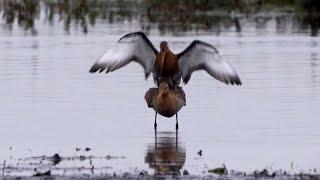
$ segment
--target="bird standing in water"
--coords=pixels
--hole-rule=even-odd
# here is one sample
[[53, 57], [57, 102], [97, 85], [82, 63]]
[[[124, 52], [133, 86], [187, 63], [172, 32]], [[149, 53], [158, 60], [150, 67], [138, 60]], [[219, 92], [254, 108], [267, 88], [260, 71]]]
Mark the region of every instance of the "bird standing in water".
[[107, 71], [105, 72], [108, 73], [118, 69], [134, 61], [140, 64], [144, 68], [145, 78], [147, 79], [152, 72], [154, 81], [158, 86], [161, 79], [169, 80], [168, 83], [170, 88], [179, 86], [181, 77], [186, 85], [188, 83], [193, 72], [199, 70], [204, 70], [216, 79], [227, 84], [237, 85], [241, 85], [240, 79], [231, 64], [221, 58], [217, 49], [213, 46], [205, 42], [194, 40], [186, 49], [176, 55], [170, 50], [167, 42], [163, 40], [160, 44], [160, 52], [156, 49], [147, 37], [143, 32], [135, 32], [126, 35], [120, 38], [114, 47], [110, 49], [99, 58], [90, 69], [91, 73]]
[[193, 72], [199, 70], [204, 70], [213, 77], [218, 80], [227, 84], [237, 85], [241, 85], [241, 81], [231, 64], [222, 59], [217, 49], [213, 46], [203, 41], [195, 40], [181, 52], [177, 54], [175, 54], [170, 50], [167, 42], [163, 40], [160, 44], [160, 51], [157, 50], [143, 32], [134, 32], [121, 37], [114, 46], [101, 56], [93, 65], [90, 70], [90, 73], [100, 72], [104, 72], [108, 73], [116, 70], [132, 62], [137, 62], [143, 67], [146, 80], [152, 72], [154, 81], [159, 88], [151, 88], [146, 94], [145, 98], [149, 107], [153, 107], [156, 112], [155, 115], [155, 122], [154, 127], [156, 128], [157, 124], [156, 121], [157, 113], [167, 117], [170, 117], [176, 114], [176, 127], [178, 130], [178, 112], [182, 106], [185, 106], [185, 96], [183, 91], [179, 86], [182, 77], [184, 83], [187, 84], [189, 81]]
[[177, 87], [173, 89], [169, 89], [169, 84], [165, 81], [164, 81], [160, 83], [159, 88], [151, 88], [146, 92], [145, 97], [148, 107], [152, 107], [155, 111], [155, 116], [154, 127], [156, 130], [157, 126], [157, 113], [158, 113], [166, 117], [171, 117], [176, 114], [176, 129], [178, 129], [178, 113], [182, 107], [186, 105], [185, 93], [184, 92], [181, 87]]

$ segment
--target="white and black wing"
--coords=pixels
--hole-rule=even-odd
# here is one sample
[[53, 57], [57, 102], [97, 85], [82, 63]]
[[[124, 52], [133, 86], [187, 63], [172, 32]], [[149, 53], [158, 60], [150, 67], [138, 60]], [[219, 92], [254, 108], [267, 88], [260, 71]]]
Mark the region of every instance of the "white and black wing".
[[184, 83], [188, 83], [193, 72], [197, 70], [204, 70], [212, 76], [218, 80], [223, 82], [227, 84], [232, 84], [241, 85], [241, 81], [237, 74], [235, 70], [231, 65], [231, 64], [221, 58], [217, 49], [213, 46], [207, 43], [198, 40], [194, 40], [185, 50], [178, 54], [179, 66], [181, 70], [182, 76]]
[[149, 75], [151, 71], [152, 72], [156, 58], [156, 55], [158, 52], [150, 41], [147, 37], [143, 32], [134, 32], [124, 36], [119, 39], [114, 47], [110, 49], [101, 56], [95, 63], [91, 68], [90, 71], [92, 73], [99, 71], [100, 73], [106, 70], [106, 73], [111, 72], [124, 66], [133, 61], [138, 63], [143, 66], [146, 79]]

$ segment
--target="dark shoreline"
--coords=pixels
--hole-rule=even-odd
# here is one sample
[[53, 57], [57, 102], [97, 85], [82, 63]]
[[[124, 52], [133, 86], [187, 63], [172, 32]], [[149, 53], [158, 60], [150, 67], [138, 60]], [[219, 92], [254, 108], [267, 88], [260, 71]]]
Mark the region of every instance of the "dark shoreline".
[[244, 180], [263, 179], [278, 179], [295, 180], [299, 179], [304, 180], [320, 180], [320, 174], [305, 174], [283, 175], [277, 175], [273, 176], [252, 174], [246, 175], [205, 175], [204, 176], [198, 175], [183, 175], [179, 176], [165, 175], [151, 175], [147, 174], [145, 175], [137, 174], [139, 175], [128, 173], [124, 173], [121, 175], [111, 174], [91, 176], [93, 175], [73, 175], [69, 176], [57, 175], [30, 176], [6, 176], [0, 177], [0, 180], [11, 180], [16, 179], [14, 180], [20, 179], [18, 180], [48, 179], [52, 180], [59, 179], [65, 180], [72, 179], [76, 180], [89, 179], [97, 180], [108, 179], [225, 179], [223, 180], [232, 179]]
[[[269, 171], [266, 169], [258, 170], [249, 173], [242, 171], [229, 170], [226, 166], [218, 167], [211, 169], [203, 169], [204, 175], [197, 175], [189, 173], [187, 169], [181, 169], [174, 173], [170, 172], [159, 174], [154, 174], [146, 170], [138, 170], [134, 172], [129, 172], [125, 171], [121, 172], [115, 171], [112, 166], [97, 166], [91, 161], [98, 160], [103, 161], [105, 165], [110, 160], [122, 160], [127, 158], [124, 156], [100, 156], [86, 155], [63, 157], [58, 154], [54, 154], [53, 156], [41, 156], [22, 158], [18, 159], [14, 166], [12, 162], [9, 164], [1, 164], [1, 173], [0, 180], [19, 180], [48, 179], [52, 180], [59, 179], [65, 180], [70, 179], [80, 180], [85, 179], [98, 179], [96, 180], [105, 179], [236, 179], [240, 180], [245, 179], [279, 179], [294, 180], [298, 179], [305, 180], [320, 180], [320, 174], [315, 170], [317, 169], [311, 170], [307, 173], [289, 173], [283, 170]], [[60, 166], [64, 162], [76, 164], [80, 166]], [[84, 166], [79, 162], [89, 162], [89, 166]]]

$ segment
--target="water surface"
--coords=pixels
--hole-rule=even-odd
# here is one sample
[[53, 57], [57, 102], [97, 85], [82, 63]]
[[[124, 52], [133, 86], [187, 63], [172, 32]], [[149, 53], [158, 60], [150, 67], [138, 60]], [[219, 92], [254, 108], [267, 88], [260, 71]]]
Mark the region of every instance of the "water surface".
[[[215, 80], [203, 71], [194, 73], [188, 85], [183, 86], [187, 100], [187, 106], [183, 108], [179, 114], [180, 128], [178, 134], [179, 143], [175, 144], [175, 117], [168, 119], [158, 115], [158, 136], [162, 144], [169, 153], [164, 156], [155, 152], [155, 133], [153, 129], [154, 111], [148, 108], [144, 100], [144, 92], [154, 85], [151, 78], [145, 82], [142, 68], [136, 64], [131, 64], [115, 72], [108, 74], [91, 74], [87, 71], [98, 57], [124, 34], [141, 29], [138, 23], [123, 23], [107, 24], [98, 21], [86, 36], [75, 26], [71, 26], [72, 33], [66, 34], [60, 22], [54, 26], [38, 25], [38, 35], [34, 36], [15, 26], [11, 31], [0, 27], [0, 143], [0, 162], [6, 161], [7, 165], [15, 165], [18, 158], [46, 155], [51, 157], [55, 152], [65, 157], [84, 155], [126, 157], [118, 159], [93, 161], [97, 167], [107, 167], [104, 172], [139, 172], [146, 169], [150, 173], [159, 172], [159, 166], [154, 165], [152, 160], [157, 159], [175, 157], [178, 165], [169, 172], [187, 170], [193, 174], [206, 174], [208, 169], [220, 167], [224, 164], [230, 169], [249, 172], [265, 168], [272, 170], [282, 169], [291, 172], [302, 172], [319, 171], [320, 133], [320, 124], [318, 114], [320, 103], [320, 37], [311, 37], [308, 32], [286, 33], [273, 32], [273, 27], [254, 32], [248, 29], [240, 33], [230, 31], [222, 32], [218, 35], [212, 32], [200, 33], [191, 33], [186, 36], [161, 35], [155, 28], [148, 35], [157, 48], [161, 40], [167, 40], [174, 52], [181, 52], [194, 38], [213, 44], [220, 52], [237, 70], [243, 82], [242, 86], [228, 86]], [[82, 166], [90, 166], [90, 160], [67, 165], [62, 163], [57, 167]], [[92, 150], [88, 152], [82, 151], [89, 146]], [[202, 149], [202, 156], [196, 154]], [[77, 146], [82, 150], [76, 151]]]

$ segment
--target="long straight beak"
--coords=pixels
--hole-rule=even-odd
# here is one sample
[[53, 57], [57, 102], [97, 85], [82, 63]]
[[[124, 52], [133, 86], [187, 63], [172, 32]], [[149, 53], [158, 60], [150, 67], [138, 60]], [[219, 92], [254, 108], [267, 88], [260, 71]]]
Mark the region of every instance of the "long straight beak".
[[160, 52], [160, 73], [162, 73], [162, 71], [164, 63], [166, 52]]

